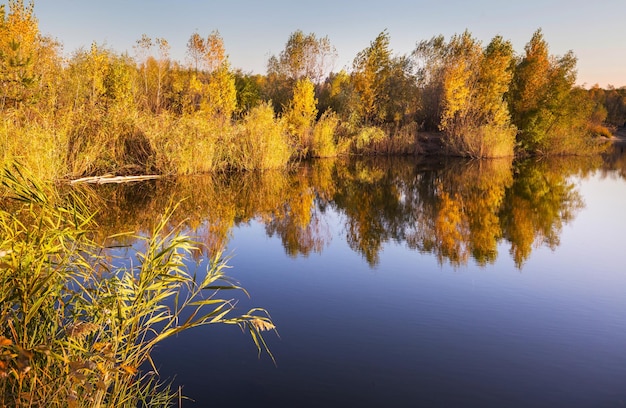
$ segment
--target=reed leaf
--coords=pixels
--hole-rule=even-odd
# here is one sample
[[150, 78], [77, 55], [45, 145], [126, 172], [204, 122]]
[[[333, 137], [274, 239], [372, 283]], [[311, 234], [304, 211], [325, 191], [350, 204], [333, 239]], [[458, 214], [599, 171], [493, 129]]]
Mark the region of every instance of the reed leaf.
[[105, 407], [167, 406], [178, 396], [155, 374], [146, 373], [142, 367], [155, 365], [150, 353], [159, 342], [191, 328], [215, 323], [236, 324], [247, 327], [254, 343], [273, 358], [259, 331], [274, 325], [262, 308], [234, 317], [236, 301], [219, 296], [223, 291], [235, 289], [247, 293], [223, 274], [227, 266], [220, 254], [210, 261], [204, 276], [189, 272], [190, 256], [199, 245], [181, 232], [181, 224], [173, 229], [168, 223], [179, 204], [171, 204], [146, 236], [138, 236], [140, 250], [132, 259], [112, 261], [105, 246], [91, 240], [95, 229], [94, 216], [77, 190], [61, 191], [50, 183], [41, 182], [19, 165], [11, 165], [1, 171], [2, 201], [8, 205], [0, 208], [0, 406]]

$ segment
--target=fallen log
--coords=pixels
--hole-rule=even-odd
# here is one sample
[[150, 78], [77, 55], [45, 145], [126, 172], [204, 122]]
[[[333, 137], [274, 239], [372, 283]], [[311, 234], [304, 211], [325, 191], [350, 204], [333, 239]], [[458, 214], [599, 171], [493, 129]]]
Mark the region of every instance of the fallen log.
[[143, 181], [148, 180], [157, 179], [161, 177], [160, 175], [151, 175], [129, 176], [124, 176], [104, 175], [102, 176], [95, 176], [85, 177], [73, 180], [70, 181], [70, 184], [87, 183], [95, 184], [118, 183], [122, 183], [138, 181]]

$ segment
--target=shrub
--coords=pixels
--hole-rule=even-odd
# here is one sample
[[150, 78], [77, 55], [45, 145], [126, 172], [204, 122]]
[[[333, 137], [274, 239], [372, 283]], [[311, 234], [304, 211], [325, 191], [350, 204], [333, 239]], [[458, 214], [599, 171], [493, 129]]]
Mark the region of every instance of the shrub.
[[224, 145], [224, 154], [230, 168], [237, 170], [257, 170], [278, 169], [286, 167], [292, 153], [285, 132], [283, 123], [275, 118], [272, 106], [267, 102], [253, 108], [245, 117], [243, 121], [239, 124], [231, 138]]
[[339, 122], [337, 115], [331, 111], [326, 111], [316, 124], [313, 130], [312, 155], [314, 157], [333, 157], [337, 155], [337, 145], [335, 140], [336, 132]]
[[381, 142], [385, 138], [385, 134], [383, 130], [377, 127], [370, 126], [360, 129], [354, 139], [354, 148], [357, 153], [367, 153], [372, 150], [375, 143]]

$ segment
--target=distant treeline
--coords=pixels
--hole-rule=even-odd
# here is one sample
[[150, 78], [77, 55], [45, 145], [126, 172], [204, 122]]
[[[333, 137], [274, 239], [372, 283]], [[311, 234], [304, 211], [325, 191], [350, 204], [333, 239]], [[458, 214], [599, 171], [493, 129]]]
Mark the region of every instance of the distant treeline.
[[611, 136], [610, 126], [622, 125], [626, 119], [626, 89], [585, 89], [575, 86], [576, 57], [570, 52], [563, 56], [552, 56], [540, 29], [534, 33], [521, 56], [515, 54], [511, 43], [498, 35], [485, 45], [466, 31], [447, 40], [442, 36], [418, 42], [412, 54], [396, 56], [390, 48], [388, 31], [383, 31], [355, 57], [350, 71], [330, 72], [337, 54], [329, 39], [297, 31], [290, 35], [282, 52], [269, 58], [265, 75], [247, 73], [231, 68], [221, 36], [215, 30], [205, 37], [196, 32], [189, 37], [186, 63], [171, 60], [167, 39], [144, 36], [137, 40], [133, 55], [120, 54], [95, 43], [64, 60], [59, 42], [39, 32], [33, 1], [11, 0], [0, 8], [0, 115], [0, 161], [18, 160], [42, 174], [56, 178], [106, 173], [126, 174], [151, 172], [174, 174], [280, 168], [297, 159], [353, 154], [406, 154], [435, 153], [482, 158], [518, 155], [582, 154], [594, 149], [600, 136]]

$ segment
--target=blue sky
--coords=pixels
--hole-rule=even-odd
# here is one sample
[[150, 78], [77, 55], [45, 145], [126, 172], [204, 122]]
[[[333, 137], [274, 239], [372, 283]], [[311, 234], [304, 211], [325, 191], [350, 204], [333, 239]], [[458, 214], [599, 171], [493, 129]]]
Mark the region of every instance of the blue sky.
[[572, 49], [578, 58], [578, 83], [590, 86], [596, 83], [602, 85], [626, 86], [626, 0], [527, 0], [523, 1], [493, 0], [377, 0], [342, 1], [319, 0], [315, 1], [257, 0], [214, 1], [186, 0], [35, 0], [35, 11], [42, 32], [61, 41], [68, 55], [81, 46], [88, 46], [94, 41], [120, 52], [127, 51], [132, 54], [132, 46], [144, 33], [151, 37], [163, 37], [171, 44], [171, 57], [184, 63], [186, 42], [195, 30], [205, 37], [213, 30], [220, 30], [232, 66], [247, 72], [265, 73], [268, 56], [280, 53], [291, 33], [298, 29], [321, 37], [327, 35], [339, 53], [334, 70], [349, 67], [356, 54], [367, 46], [382, 30], [387, 29], [391, 37], [391, 46], [395, 54], [410, 54], [417, 42], [441, 34], [448, 38], [467, 29], [477, 38], [486, 43], [496, 34], [510, 40], [519, 54], [536, 29], [541, 28], [553, 54], [562, 55]]

